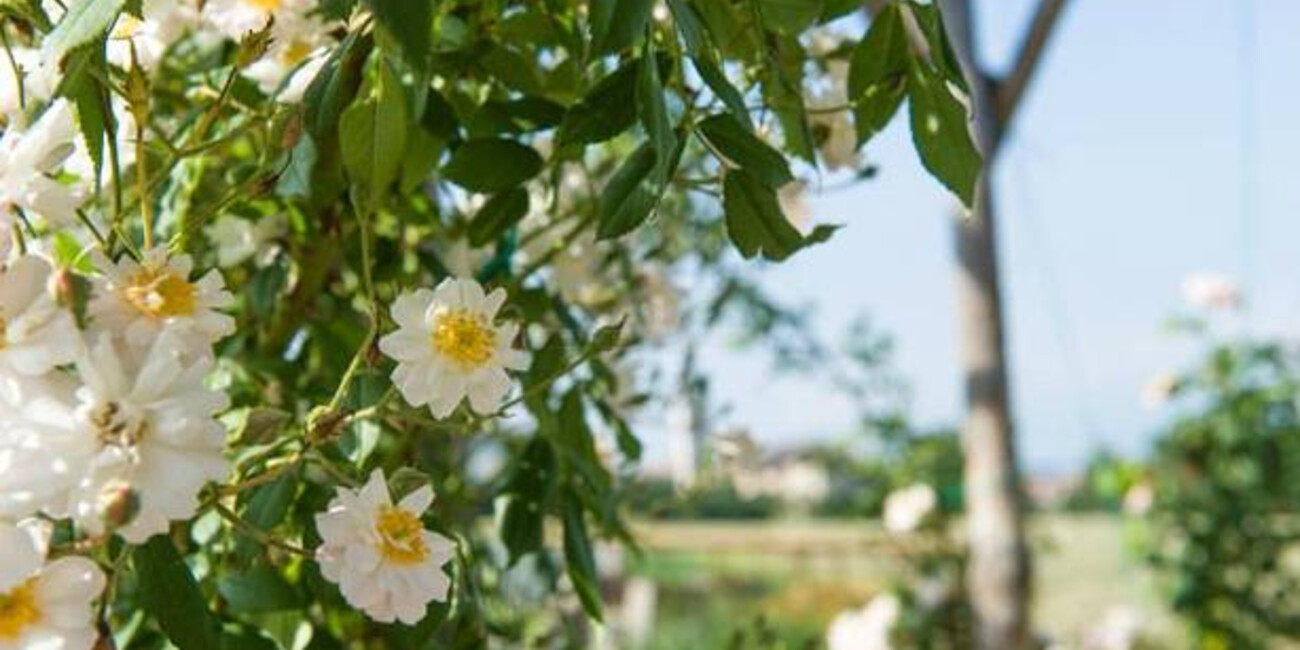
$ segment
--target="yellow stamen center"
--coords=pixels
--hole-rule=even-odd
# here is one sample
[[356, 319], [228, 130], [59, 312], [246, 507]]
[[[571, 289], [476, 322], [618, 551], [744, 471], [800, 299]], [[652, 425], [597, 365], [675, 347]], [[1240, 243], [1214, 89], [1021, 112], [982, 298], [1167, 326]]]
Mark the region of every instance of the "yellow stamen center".
[[110, 38], [114, 40], [128, 40], [136, 36], [144, 25], [143, 21], [136, 17], [129, 14], [123, 13], [120, 17], [110, 34]]
[[464, 368], [470, 369], [482, 366], [494, 357], [496, 346], [496, 332], [485, 317], [461, 308], [436, 315], [433, 327], [432, 338], [433, 346], [436, 351]]
[[184, 278], [165, 269], [152, 269], [146, 268], [138, 272], [130, 278], [129, 285], [124, 292], [126, 299], [142, 313], [153, 318], [158, 318], [193, 315], [196, 310], [197, 288]]
[[265, 11], [276, 11], [280, 6], [283, 0], [245, 0], [247, 3]]
[[18, 638], [28, 627], [41, 621], [43, 616], [37, 602], [36, 591], [36, 581], [34, 577], [7, 593], [0, 594], [0, 641], [12, 641]]
[[290, 67], [295, 66], [302, 62], [312, 53], [313, 49], [308, 43], [299, 40], [291, 43], [284, 49], [280, 55], [280, 60], [283, 65]]
[[150, 428], [148, 420], [128, 413], [116, 402], [107, 402], [90, 414], [90, 422], [95, 427], [96, 437], [102, 447], [115, 446], [124, 449], [132, 449], [141, 443], [147, 436]]
[[384, 559], [394, 564], [403, 565], [417, 564], [424, 561], [428, 556], [429, 552], [424, 539], [424, 529], [418, 517], [410, 512], [395, 506], [385, 506], [380, 509], [375, 528], [379, 538], [379, 550]]

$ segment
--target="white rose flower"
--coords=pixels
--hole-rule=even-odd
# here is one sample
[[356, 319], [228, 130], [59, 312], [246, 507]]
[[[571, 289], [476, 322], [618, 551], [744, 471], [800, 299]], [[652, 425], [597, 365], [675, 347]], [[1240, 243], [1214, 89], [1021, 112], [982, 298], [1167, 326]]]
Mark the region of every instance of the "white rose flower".
[[839, 110], [847, 105], [847, 78], [849, 65], [847, 61], [835, 60], [828, 63], [827, 86], [809, 98], [807, 104], [810, 110], [809, 121], [814, 128], [823, 132], [819, 147], [823, 161], [829, 170], [834, 171], [843, 168], [856, 168], [860, 161], [857, 149], [857, 134], [847, 110]]
[[238, 41], [250, 32], [257, 32], [264, 28], [268, 22], [274, 20], [276, 24], [272, 35], [274, 40], [280, 40], [286, 30], [301, 29], [302, 17], [306, 16], [316, 8], [314, 0], [208, 0], [203, 6], [203, 17], [219, 32], [228, 38]]
[[16, 73], [15, 66], [5, 59], [0, 59], [0, 114], [12, 118], [18, 116], [24, 107], [44, 102], [52, 97], [57, 87], [60, 77], [57, 65], [49, 65], [38, 49], [11, 46], [10, 50], [21, 76]]
[[861, 610], [841, 612], [832, 622], [828, 630], [827, 639], [828, 650], [895, 650], [890, 639], [890, 635], [902, 612], [902, 604], [894, 593], [885, 593], [874, 598]]
[[327, 511], [316, 516], [316, 524], [323, 541], [316, 553], [323, 577], [337, 584], [346, 600], [376, 621], [388, 623], [397, 620], [412, 626], [424, 618], [429, 602], [446, 600], [450, 582], [441, 568], [453, 557], [455, 547], [452, 541], [425, 529], [420, 518], [434, 500], [433, 490], [427, 484], [393, 505], [383, 470], [375, 470], [365, 485], [357, 490], [339, 488]]
[[887, 496], [884, 503], [884, 523], [887, 530], [899, 534], [915, 531], [936, 508], [938, 504], [938, 496], [932, 487], [926, 484], [919, 483], [914, 485], [894, 491]]
[[128, 485], [139, 498], [139, 512], [119, 533], [135, 544], [167, 529], [169, 521], [189, 519], [196, 512], [198, 492], [209, 481], [221, 480], [228, 470], [223, 454], [226, 428], [214, 417], [229, 406], [227, 396], [204, 385], [204, 379], [212, 363], [207, 357], [188, 362], [180, 344], [170, 334], [157, 338], [136, 372], [126, 364], [109, 336], [100, 337], [77, 367], [84, 385], [77, 390], [76, 418], [86, 435], [97, 442], [97, 450], [84, 470], [73, 497], [72, 514], [92, 532], [103, 530], [104, 498]]
[[16, 525], [0, 521], [0, 590], [0, 650], [90, 650], [98, 639], [94, 602], [105, 588], [105, 578], [96, 563], [82, 557], [65, 557], [46, 562], [49, 530], [38, 522], [29, 520]]
[[109, 34], [106, 50], [108, 61], [125, 69], [132, 67], [132, 50], [136, 61], [144, 71], [153, 71], [170, 46], [199, 25], [200, 16], [197, 3], [185, 0], [142, 0], [142, 19], [124, 11], [118, 18]]
[[99, 443], [75, 420], [74, 383], [66, 373], [55, 372], [43, 377], [0, 377], [0, 518], [18, 519], [42, 513], [61, 519], [69, 514], [68, 502], [70, 492], [83, 476], [84, 468], [97, 449]]
[[57, 366], [70, 363], [75, 360], [81, 339], [71, 314], [56, 302], [51, 285], [52, 268], [46, 260], [34, 255], [23, 255], [0, 272], [0, 374], [11, 373], [31, 376], [44, 374]]
[[74, 142], [78, 137], [76, 122], [71, 108], [66, 100], [60, 99], [49, 106], [37, 121], [24, 131], [14, 128], [7, 129], [0, 137], [0, 223], [7, 238], [20, 209], [30, 218], [42, 217], [55, 223], [65, 223], [75, 219], [75, 211], [85, 197], [74, 187], [49, 178], [75, 150]]
[[608, 288], [610, 283], [602, 282], [602, 270], [607, 256], [606, 249], [596, 239], [594, 233], [585, 233], [559, 252], [552, 260], [552, 278], [560, 294], [566, 302], [574, 304], [596, 304], [609, 297]]
[[1182, 288], [1185, 300], [1194, 308], [1204, 310], [1232, 310], [1240, 306], [1241, 298], [1238, 288], [1233, 281], [1222, 275], [1201, 272], [1191, 274], [1185, 278]]
[[[320, 19], [316, 12], [316, 3], [312, 0], [209, 0], [204, 7], [206, 17], [216, 30], [231, 39], [240, 40], [250, 32], [261, 31], [271, 20], [271, 45], [263, 57], [242, 72], [245, 76], [257, 82], [264, 95], [273, 95], [297, 68], [314, 66], [318, 72], [326, 57], [322, 48], [331, 44], [330, 31], [331, 25]], [[299, 80], [298, 87], [286, 88], [287, 97], [281, 95], [280, 100], [291, 104], [298, 100], [314, 72], [305, 81]]]
[[796, 230], [806, 235], [811, 231], [812, 213], [806, 199], [806, 192], [808, 184], [807, 180], [800, 178], [781, 187], [778, 193], [778, 197], [781, 208], [787, 220]]
[[208, 356], [213, 343], [235, 331], [234, 318], [217, 311], [233, 304], [233, 297], [225, 288], [223, 277], [214, 269], [195, 281], [190, 280], [193, 267], [190, 257], [183, 254], [169, 257], [164, 247], [143, 252], [143, 260], [139, 263], [124, 255], [116, 264], [101, 258], [100, 265], [103, 275], [97, 282], [89, 307], [92, 327], [98, 332], [105, 332], [120, 336], [133, 352], [141, 353], [150, 348], [164, 330], [177, 339], [190, 356]]
[[276, 100], [285, 104], [295, 104], [300, 103], [307, 89], [329, 60], [329, 50], [324, 48], [318, 48], [294, 69], [276, 96]]
[[236, 266], [258, 253], [270, 241], [284, 234], [286, 223], [283, 215], [264, 218], [256, 222], [224, 214], [204, 230], [217, 249], [218, 265], [224, 268]]
[[1125, 514], [1135, 517], [1142, 517], [1149, 513], [1155, 502], [1155, 491], [1151, 484], [1143, 482], [1134, 485], [1125, 492], [1122, 503], [1122, 508]]
[[1154, 377], [1142, 390], [1142, 402], [1149, 408], [1157, 408], [1167, 403], [1178, 389], [1179, 383], [1178, 377], [1172, 373], [1164, 372]]
[[447, 418], [466, 397], [475, 413], [488, 414], [498, 410], [512, 385], [507, 370], [525, 370], [529, 362], [528, 354], [512, 346], [519, 327], [515, 323], [495, 324], [494, 318], [507, 297], [502, 288], [485, 295], [481, 285], [471, 279], [447, 278], [432, 291], [424, 289], [404, 293], [393, 302], [391, 313], [400, 329], [381, 338], [379, 345], [384, 354], [399, 362], [391, 378], [408, 403], [414, 406], [428, 405], [436, 418]]

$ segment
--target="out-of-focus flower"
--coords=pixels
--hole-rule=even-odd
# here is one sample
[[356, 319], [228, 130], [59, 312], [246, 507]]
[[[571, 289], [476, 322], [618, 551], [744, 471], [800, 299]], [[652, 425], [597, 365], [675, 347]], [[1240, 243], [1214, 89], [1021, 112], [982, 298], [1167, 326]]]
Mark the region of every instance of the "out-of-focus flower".
[[60, 79], [58, 66], [48, 64], [39, 49], [11, 46], [14, 66], [6, 57], [0, 59], [0, 116], [8, 116], [13, 122], [25, 107], [45, 102], [53, 96]]
[[887, 496], [884, 503], [884, 524], [888, 531], [899, 534], [916, 531], [935, 510], [938, 504], [938, 496], [932, 487], [927, 484], [920, 483], [894, 491]]
[[424, 618], [429, 602], [446, 600], [450, 582], [442, 568], [453, 556], [455, 547], [452, 541], [425, 529], [421, 517], [435, 499], [432, 489], [425, 485], [393, 504], [383, 471], [376, 469], [361, 489], [339, 488], [327, 511], [316, 516], [316, 525], [323, 541], [316, 553], [323, 577], [338, 584], [345, 599], [373, 619], [385, 623], [398, 621], [412, 626]]
[[76, 122], [71, 107], [66, 100], [60, 99], [51, 104], [34, 124], [24, 131], [14, 128], [8, 129], [0, 137], [0, 221], [6, 241], [19, 211], [23, 211], [30, 219], [39, 216], [56, 223], [66, 223], [75, 219], [75, 211], [84, 198], [75, 187], [57, 181], [50, 177], [75, 150], [73, 143], [77, 136]]
[[833, 620], [828, 630], [827, 639], [828, 650], [894, 650], [890, 636], [902, 613], [902, 603], [894, 593], [885, 593], [875, 597], [862, 609], [843, 612]]
[[527, 353], [512, 347], [519, 328], [515, 323], [495, 324], [495, 318], [507, 295], [502, 288], [485, 295], [482, 285], [471, 279], [447, 278], [433, 290], [420, 289], [402, 294], [393, 303], [391, 313], [400, 329], [381, 338], [379, 346], [384, 353], [399, 362], [391, 378], [408, 403], [415, 406], [427, 405], [436, 418], [448, 417], [466, 397], [475, 413], [490, 414], [499, 409], [512, 384], [507, 371], [525, 370], [530, 360]]
[[1146, 618], [1139, 609], [1127, 606], [1117, 606], [1108, 609], [1099, 622], [1085, 632], [1083, 640], [1083, 650], [1133, 650], [1141, 640], [1144, 624]]
[[1126, 492], [1123, 498], [1122, 506], [1125, 513], [1135, 517], [1145, 516], [1151, 509], [1154, 504], [1155, 494], [1153, 487], [1148, 483], [1143, 482], [1132, 486]]
[[1156, 376], [1142, 389], [1142, 403], [1150, 408], [1157, 408], [1167, 403], [1177, 390], [1179, 382], [1178, 377], [1171, 373], [1165, 372]]
[[0, 376], [9, 373], [31, 376], [43, 374], [58, 366], [70, 363], [75, 360], [81, 340], [71, 313], [57, 304], [51, 285], [51, 267], [47, 261], [35, 255], [23, 255], [0, 272]]
[[660, 265], [652, 265], [640, 274], [642, 297], [640, 304], [645, 336], [651, 340], [660, 339], [675, 331], [680, 326], [680, 294], [678, 289], [672, 282], [666, 269]]
[[97, 451], [84, 471], [73, 498], [73, 515], [91, 531], [102, 531], [106, 507], [116, 506], [112, 497], [126, 486], [139, 498], [137, 515], [117, 531], [135, 544], [166, 530], [170, 521], [192, 518], [198, 504], [198, 493], [207, 482], [224, 478], [228, 467], [223, 455], [225, 428], [214, 416], [228, 407], [226, 395], [203, 385], [212, 362], [206, 358], [189, 361], [182, 344], [169, 334], [157, 337], [138, 370], [130, 368], [109, 336], [100, 337], [77, 367], [84, 385], [78, 389], [76, 417], [90, 439], [97, 443]]
[[276, 96], [277, 101], [288, 104], [300, 103], [306, 91], [312, 82], [328, 61], [328, 49], [319, 49], [313, 53], [294, 70], [286, 83]]
[[196, 281], [189, 280], [194, 266], [189, 255], [169, 256], [165, 248], [159, 247], [144, 252], [140, 263], [125, 255], [116, 263], [101, 258], [100, 265], [103, 275], [96, 283], [96, 290], [89, 307], [93, 330], [120, 336], [131, 350], [139, 352], [150, 348], [165, 329], [189, 356], [208, 356], [213, 343], [235, 331], [235, 322], [231, 316], [217, 311], [233, 305], [233, 296], [227, 291], [221, 274], [213, 269]]
[[112, 63], [123, 68], [130, 68], [134, 60], [144, 71], [154, 70], [168, 48], [187, 33], [197, 28], [200, 22], [200, 15], [197, 3], [186, 0], [142, 0], [142, 18], [124, 12], [120, 15], [109, 34], [106, 49], [107, 59]]
[[286, 229], [286, 221], [283, 215], [278, 215], [261, 219], [255, 222], [230, 215], [223, 215], [205, 229], [205, 233], [216, 247], [218, 265], [224, 268], [236, 266], [258, 253], [269, 242], [283, 235]]
[[18, 524], [0, 521], [0, 612], [0, 648], [7, 650], [90, 650], [98, 638], [93, 602], [99, 597], [105, 586], [105, 578], [95, 563], [83, 557], [64, 557], [47, 562], [49, 530], [38, 521], [29, 520]]
[[800, 178], [781, 187], [778, 193], [778, 198], [783, 212], [786, 218], [793, 227], [805, 234], [809, 231], [812, 220], [812, 214], [806, 200], [806, 191], [808, 183], [805, 179]]
[[[325, 58], [321, 49], [331, 42], [330, 26], [318, 16], [315, 0], [208, 0], [204, 7], [204, 15], [218, 32], [233, 40], [242, 40], [248, 33], [259, 31], [271, 24], [270, 46], [262, 58], [244, 70], [244, 75], [257, 82], [263, 93], [272, 96], [299, 66], [314, 65], [317, 69], [324, 63], [312, 60]], [[314, 73], [290, 92], [279, 97], [282, 102], [293, 103], [299, 99]]]
[[848, 61], [835, 60], [828, 63], [828, 72], [825, 87], [808, 97], [809, 120], [815, 133], [819, 134], [819, 148], [823, 161], [829, 170], [833, 171], [844, 168], [856, 168], [859, 163], [857, 148], [857, 134], [847, 112], [847, 89]]
[[569, 303], [591, 305], [609, 297], [608, 290], [609, 284], [601, 281], [601, 267], [606, 258], [606, 251], [596, 239], [594, 233], [589, 232], [577, 238], [557, 254], [552, 260], [552, 278], [561, 296]]
[[1184, 280], [1182, 287], [1184, 298], [1194, 308], [1205, 310], [1230, 310], [1238, 308], [1241, 303], [1241, 297], [1237, 285], [1230, 279], [1222, 275], [1204, 272], [1189, 274]]

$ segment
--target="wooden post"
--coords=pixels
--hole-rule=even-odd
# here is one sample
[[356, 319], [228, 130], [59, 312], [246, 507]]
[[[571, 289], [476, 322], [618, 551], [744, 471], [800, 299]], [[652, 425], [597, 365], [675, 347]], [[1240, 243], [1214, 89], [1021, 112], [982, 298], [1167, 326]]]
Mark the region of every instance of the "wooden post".
[[957, 287], [958, 314], [967, 411], [962, 430], [965, 456], [965, 497], [970, 553], [968, 588], [975, 620], [975, 641], [977, 650], [1022, 650], [1032, 647], [1033, 633], [1029, 613], [1032, 584], [1032, 569], [1026, 540], [1005, 349], [1004, 314], [999, 278], [994, 195], [989, 177], [1002, 139], [1026, 89], [1064, 4], [1064, 0], [1042, 0], [1010, 74], [1000, 84], [984, 73], [978, 63], [971, 0], [944, 0], [942, 7], [950, 38], [970, 82], [977, 140], [985, 156], [985, 172], [980, 182], [973, 211], [956, 219]]

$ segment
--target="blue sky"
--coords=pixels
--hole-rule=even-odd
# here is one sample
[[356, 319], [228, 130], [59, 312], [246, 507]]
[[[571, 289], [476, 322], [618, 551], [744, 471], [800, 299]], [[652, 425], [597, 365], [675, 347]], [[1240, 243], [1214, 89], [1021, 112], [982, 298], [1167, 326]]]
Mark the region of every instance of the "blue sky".
[[[1293, 64], [1300, 59], [1300, 4], [1290, 0], [1077, 0], [1069, 5], [996, 169], [1014, 401], [1024, 462], [1032, 472], [1061, 472], [1077, 468], [1090, 450], [1103, 445], [1131, 454], [1144, 451], [1166, 413], [1144, 407], [1138, 395], [1152, 375], [1190, 363], [1193, 347], [1162, 333], [1162, 321], [1181, 306], [1180, 281], [1191, 271], [1219, 271], [1242, 280], [1251, 304], [1241, 326], [1265, 333], [1300, 332], [1300, 163], [1300, 75]], [[898, 120], [866, 149], [881, 171], [875, 180], [812, 199], [817, 221], [847, 224], [831, 243], [762, 272], [764, 284], [781, 299], [814, 306], [819, 327], [832, 337], [864, 311], [897, 341], [897, 365], [912, 384], [914, 414], [924, 424], [957, 422], [963, 402], [959, 389], [951, 238], [952, 200], [922, 171], [909, 145], [906, 120]], [[842, 433], [852, 424], [852, 410], [814, 379], [773, 379], [766, 359], [717, 343], [704, 355], [719, 401], [731, 407], [724, 424], [745, 425], [772, 447]], [[996, 70], [1007, 66], [1034, 3], [1030, 0], [978, 0], [983, 57]]]

